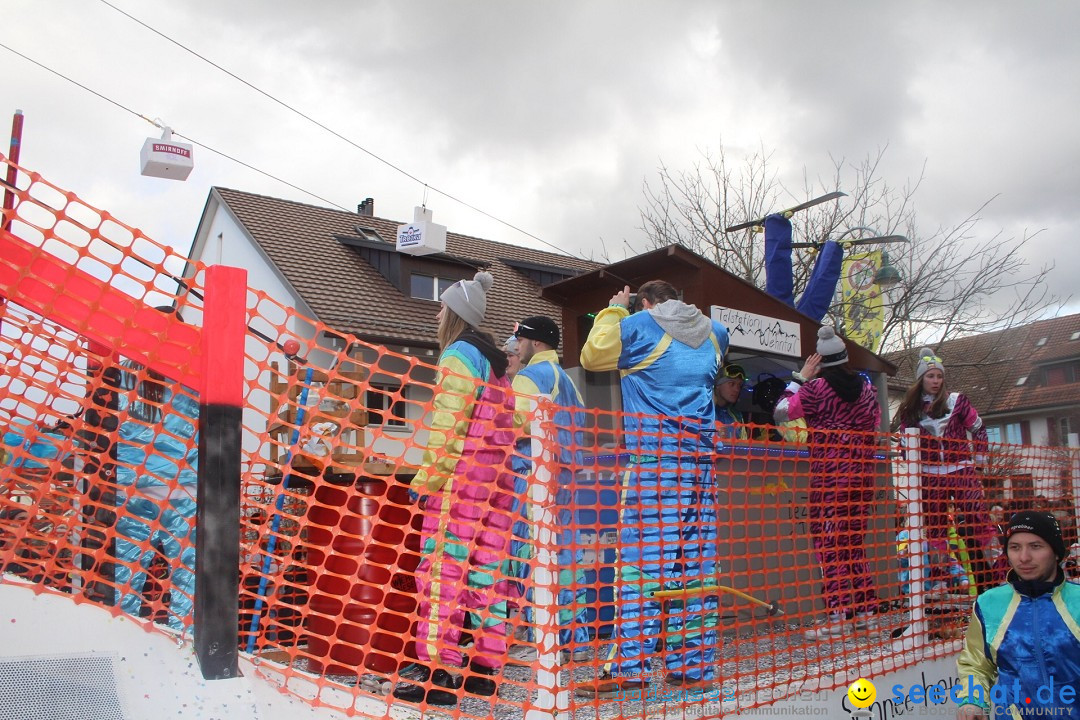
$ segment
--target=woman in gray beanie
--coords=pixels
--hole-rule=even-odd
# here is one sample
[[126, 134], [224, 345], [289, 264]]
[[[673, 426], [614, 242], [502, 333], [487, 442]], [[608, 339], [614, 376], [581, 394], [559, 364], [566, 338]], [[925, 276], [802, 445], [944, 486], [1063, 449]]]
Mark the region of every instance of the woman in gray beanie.
[[978, 589], [982, 591], [998, 584], [1002, 579], [992, 569], [990, 561], [997, 542], [997, 535], [990, 517], [983, 487], [976, 465], [984, 465], [988, 444], [987, 432], [978, 413], [964, 394], [947, 391], [943, 361], [927, 347], [918, 352], [915, 382], [908, 389], [899, 407], [893, 425], [899, 429], [918, 428], [920, 435], [921, 492], [927, 532], [931, 540], [948, 541], [949, 505], [955, 505], [956, 530], [966, 543]]
[[[507, 603], [520, 595], [505, 569], [509, 560], [508, 535], [516, 513], [515, 482], [507, 461], [516, 440], [514, 425], [515, 398], [506, 375], [507, 357], [490, 336], [480, 331], [493, 278], [488, 272], [478, 272], [473, 280], [457, 282], [442, 293], [438, 335], [441, 349], [438, 384], [434, 389], [428, 441], [421, 468], [411, 482], [411, 489], [420, 499], [422, 558], [415, 575], [419, 598], [416, 653], [423, 664], [406, 665], [399, 673], [404, 680], [394, 690], [395, 697], [409, 702], [448, 706], [457, 704], [456, 690], [491, 697], [507, 651]], [[463, 677], [467, 659], [460, 646], [470, 632], [476, 644]]]

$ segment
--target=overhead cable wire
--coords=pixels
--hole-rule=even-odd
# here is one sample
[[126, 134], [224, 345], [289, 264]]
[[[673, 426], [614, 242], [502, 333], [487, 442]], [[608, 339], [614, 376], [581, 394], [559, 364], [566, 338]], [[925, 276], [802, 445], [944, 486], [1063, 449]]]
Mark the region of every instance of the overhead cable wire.
[[[174, 135], [189, 141], [193, 144], [260, 174], [344, 211], [350, 212], [347, 208], [304, 188], [199, 141], [187, 135], [182, 134], [173, 130]], [[0, 42], [0, 47], [18, 56], [44, 70], [121, 109], [157, 127], [162, 127], [159, 122], [148, 117], [46, 65]]]
[[332, 135], [402, 175], [424, 186], [425, 192], [429, 190], [480, 214], [500, 224], [535, 240], [555, 250], [560, 254], [582, 259], [522, 228], [498, 217], [448, 192], [428, 183], [401, 167], [370, 150], [297, 108], [284, 101], [173, 38], [106, 0], [98, 0], [103, 4], [181, 49], [222, 72], [268, 99]]

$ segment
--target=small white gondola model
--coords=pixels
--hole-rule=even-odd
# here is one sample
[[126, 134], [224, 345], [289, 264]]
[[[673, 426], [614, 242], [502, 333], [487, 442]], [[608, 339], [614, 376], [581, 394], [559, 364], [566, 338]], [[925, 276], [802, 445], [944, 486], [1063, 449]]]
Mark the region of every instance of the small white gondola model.
[[193, 168], [192, 145], [172, 140], [172, 129], [164, 125], [161, 139], [147, 138], [141, 151], [141, 174], [147, 176], [178, 180], [186, 180]]

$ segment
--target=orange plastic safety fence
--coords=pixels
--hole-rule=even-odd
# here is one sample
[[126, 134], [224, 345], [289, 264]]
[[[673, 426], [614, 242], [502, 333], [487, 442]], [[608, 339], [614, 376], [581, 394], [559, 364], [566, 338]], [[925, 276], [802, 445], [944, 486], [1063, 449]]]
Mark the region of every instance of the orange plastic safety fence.
[[[746, 425], [738, 440], [711, 429], [655, 439], [664, 450], [653, 455], [627, 452], [621, 414], [587, 409], [569, 414], [543, 400], [526, 413], [505, 381], [459, 375], [467, 360], [442, 367], [341, 334], [253, 288], [248, 293], [243, 434], [239, 646], [257, 659], [266, 676], [298, 696], [351, 715], [388, 716], [393, 705], [437, 709], [450, 716], [526, 716], [533, 712], [641, 716], [683, 707], [703, 717], [728, 716], [806, 691], [847, 685], [847, 670], [868, 677], [957, 652], [975, 590], [999, 582], [1006, 564], [998, 536], [1007, 513], [1035, 505], [1060, 513], [1068, 544], [1077, 541], [1073, 487], [1079, 461], [1075, 450], [1001, 445], [959, 449], [952, 468], [927, 468], [916, 437]], [[0, 258], [0, 282], [7, 297], [0, 320], [2, 465], [0, 469], [0, 558], [5, 580], [109, 607], [149, 626], [191, 630], [195, 558], [194, 514], [199, 422], [197, 369], [187, 383], [151, 368], [174, 367], [169, 335], [149, 333], [138, 343], [106, 353], [70, 323], [64, 282], [35, 280], [35, 268], [60, 259], [85, 286], [86, 274], [145, 308], [168, 307], [191, 326], [201, 324], [200, 267], [34, 175], [21, 170], [15, 209], [4, 216], [21, 259]], [[12, 291], [18, 285], [40, 305], [27, 308]]]

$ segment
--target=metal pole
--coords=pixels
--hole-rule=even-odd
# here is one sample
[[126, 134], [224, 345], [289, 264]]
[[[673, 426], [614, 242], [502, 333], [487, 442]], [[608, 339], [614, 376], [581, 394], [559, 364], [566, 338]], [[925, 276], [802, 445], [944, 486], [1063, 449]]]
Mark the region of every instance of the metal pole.
[[3, 207], [4, 211], [4, 218], [3, 229], [10, 231], [12, 224], [13, 210], [15, 202], [15, 195], [14, 190], [17, 177], [17, 171], [16, 166], [19, 161], [23, 124], [23, 114], [21, 110], [16, 110], [13, 119], [9, 153], [8, 156], [9, 162], [6, 175], [6, 184]]

